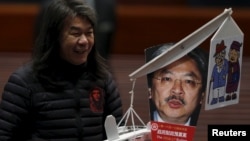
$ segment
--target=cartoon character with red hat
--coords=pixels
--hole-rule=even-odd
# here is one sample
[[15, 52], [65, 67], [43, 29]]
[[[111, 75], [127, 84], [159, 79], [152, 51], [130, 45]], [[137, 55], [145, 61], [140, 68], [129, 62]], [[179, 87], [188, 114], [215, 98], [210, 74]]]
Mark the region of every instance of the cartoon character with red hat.
[[231, 100], [233, 100], [237, 98], [237, 94], [236, 91], [237, 91], [240, 78], [240, 66], [239, 62], [240, 52], [240, 48], [242, 45], [243, 44], [237, 41], [233, 41], [230, 47], [229, 54], [228, 53], [229, 62], [229, 66], [227, 79], [226, 90], [227, 95], [226, 97], [226, 101]]
[[226, 47], [224, 43], [224, 41], [223, 39], [220, 43], [216, 44], [216, 51], [214, 55], [215, 60], [215, 64], [213, 68], [212, 74], [210, 82], [210, 86], [212, 82], [213, 84], [212, 99], [210, 105], [213, 105], [218, 103], [219, 102], [224, 102], [225, 93], [225, 89], [226, 81], [228, 70], [228, 60], [225, 58], [226, 54]]

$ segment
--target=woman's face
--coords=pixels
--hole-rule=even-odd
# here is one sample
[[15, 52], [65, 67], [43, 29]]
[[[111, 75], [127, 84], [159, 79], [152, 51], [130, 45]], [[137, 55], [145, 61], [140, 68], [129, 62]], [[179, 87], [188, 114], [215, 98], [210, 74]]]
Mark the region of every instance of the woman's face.
[[91, 24], [88, 20], [79, 17], [75, 17], [67, 24], [65, 25], [61, 34], [60, 43], [61, 47], [60, 48], [60, 54], [61, 58], [70, 63], [74, 65], [80, 65], [86, 62], [89, 54], [94, 44], [94, 30]]

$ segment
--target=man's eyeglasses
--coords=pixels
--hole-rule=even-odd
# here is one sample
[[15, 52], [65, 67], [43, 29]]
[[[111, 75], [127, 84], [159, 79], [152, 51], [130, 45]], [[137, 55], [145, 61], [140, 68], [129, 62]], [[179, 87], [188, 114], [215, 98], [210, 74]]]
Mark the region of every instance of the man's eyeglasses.
[[174, 84], [175, 84], [177, 80], [180, 81], [182, 88], [189, 89], [194, 89], [198, 87], [199, 84], [200, 86], [201, 82], [196, 81], [198, 80], [189, 79], [191, 78], [187, 79], [174, 79], [169, 77], [166, 77], [156, 78], [155, 77], [153, 78], [161, 81], [161, 85], [163, 86], [170, 87], [174, 86]]

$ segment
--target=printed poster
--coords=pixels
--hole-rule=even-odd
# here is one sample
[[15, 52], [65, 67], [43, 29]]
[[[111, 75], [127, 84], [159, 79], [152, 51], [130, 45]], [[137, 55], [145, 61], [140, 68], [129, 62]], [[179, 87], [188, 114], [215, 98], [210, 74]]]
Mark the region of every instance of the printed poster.
[[239, 103], [240, 93], [241, 68], [242, 67], [243, 45], [243, 34], [235, 22], [232, 17], [228, 17], [225, 21], [217, 31], [212, 39], [211, 38], [210, 49], [209, 66], [207, 86], [207, 95], [205, 109], [208, 110], [214, 109], [231, 105]]
[[[147, 75], [148, 85], [150, 111], [151, 127], [151, 135], [153, 141], [192, 141], [193, 139], [198, 119], [201, 106], [201, 101], [202, 99], [199, 95], [201, 94], [199, 89], [201, 84], [195, 83], [196, 82], [193, 76], [190, 76], [190, 72], [191, 72], [197, 68], [192, 66], [196, 66], [195, 62], [191, 67], [185, 61], [181, 62], [177, 60], [178, 61], [170, 64], [165, 67]], [[149, 48], [145, 50], [146, 58], [146, 63], [159, 55], [174, 44], [168, 43], [166, 44], [158, 45]], [[189, 93], [184, 93], [184, 91], [178, 89], [190, 89]], [[187, 96], [190, 92], [194, 96]], [[188, 83], [194, 80], [193, 85]], [[178, 88], [174, 88], [176, 84], [179, 85]], [[183, 67], [178, 67], [180, 62]], [[193, 89], [194, 85], [196, 85], [197, 89]], [[176, 93], [172, 93], [172, 90], [176, 91]], [[183, 92], [177, 92], [178, 91], [182, 91]], [[175, 82], [180, 81], [182, 82]], [[185, 69], [188, 68], [188, 70]], [[196, 104], [192, 103], [198, 103]]]

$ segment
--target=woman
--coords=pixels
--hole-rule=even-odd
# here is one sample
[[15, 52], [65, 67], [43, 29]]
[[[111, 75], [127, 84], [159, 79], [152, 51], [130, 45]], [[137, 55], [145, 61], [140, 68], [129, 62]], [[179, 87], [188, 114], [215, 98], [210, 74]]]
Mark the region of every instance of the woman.
[[[0, 141], [8, 141], [45, 140], [54, 141], [98, 141], [106, 139], [106, 136], [103, 124], [107, 115], [111, 114], [116, 117], [118, 123], [122, 116], [122, 105], [120, 96], [116, 85], [110, 72], [107, 68], [105, 61], [97, 52], [95, 46], [95, 39], [94, 35], [96, 23], [95, 14], [93, 10], [80, 0], [52, 0], [47, 4], [42, 12], [42, 16], [40, 26], [37, 35], [32, 60], [28, 63], [20, 68], [11, 75], [5, 86], [1, 103], [0, 104]], [[102, 97], [104, 100], [101, 111], [93, 111], [90, 107], [90, 99], [92, 88], [98, 88], [104, 91]]]

